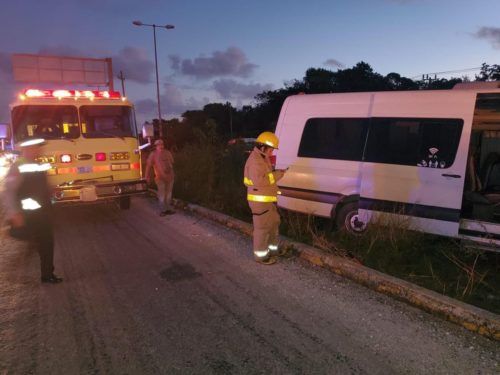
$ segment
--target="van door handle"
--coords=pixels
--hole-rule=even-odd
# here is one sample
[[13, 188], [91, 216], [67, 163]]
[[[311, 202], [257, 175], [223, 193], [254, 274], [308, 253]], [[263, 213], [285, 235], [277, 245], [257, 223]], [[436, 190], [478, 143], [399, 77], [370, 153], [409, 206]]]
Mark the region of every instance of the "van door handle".
[[442, 176], [446, 177], [457, 178], [461, 178], [461, 175], [453, 174], [442, 174]]

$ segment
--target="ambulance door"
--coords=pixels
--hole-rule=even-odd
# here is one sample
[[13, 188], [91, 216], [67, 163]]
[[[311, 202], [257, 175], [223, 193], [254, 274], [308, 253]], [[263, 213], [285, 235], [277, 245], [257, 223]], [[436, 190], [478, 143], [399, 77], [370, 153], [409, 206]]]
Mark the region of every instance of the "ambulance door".
[[359, 209], [359, 218], [363, 223], [378, 222], [385, 225], [398, 225], [427, 232], [454, 237], [458, 235], [459, 224], [470, 134], [476, 96], [474, 92], [460, 91], [422, 91], [420, 92], [388, 93], [375, 93], [371, 116], [371, 121], [361, 169], [361, 183]]

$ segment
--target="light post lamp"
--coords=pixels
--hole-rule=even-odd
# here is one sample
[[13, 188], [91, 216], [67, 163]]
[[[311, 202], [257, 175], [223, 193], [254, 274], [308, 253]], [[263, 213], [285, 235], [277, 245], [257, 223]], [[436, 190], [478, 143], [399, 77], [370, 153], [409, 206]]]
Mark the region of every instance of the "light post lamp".
[[174, 29], [174, 25], [167, 24], [167, 25], [146, 24], [141, 21], [133, 21], [133, 25], [138, 26], [148, 26], [153, 28], [154, 45], [155, 61], [156, 80], [157, 96], [158, 115], [159, 125], [159, 131], [160, 137], [163, 137], [162, 123], [161, 110], [160, 97], [159, 84], [158, 69], [157, 56], [156, 33], [156, 28]]

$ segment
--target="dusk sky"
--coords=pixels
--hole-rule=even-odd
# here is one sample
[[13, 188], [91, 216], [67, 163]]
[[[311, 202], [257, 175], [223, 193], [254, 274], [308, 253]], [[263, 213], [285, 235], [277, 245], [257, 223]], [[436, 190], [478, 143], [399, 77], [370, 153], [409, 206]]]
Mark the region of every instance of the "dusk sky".
[[[0, 15], [0, 122], [10, 122], [8, 105], [21, 87], [13, 82], [10, 60], [11, 53], [26, 53], [91, 57], [113, 57], [115, 74], [122, 69], [126, 78], [126, 94], [136, 105], [138, 122], [156, 117], [156, 91], [154, 69], [153, 32], [151, 28], [132, 26], [133, 19], [148, 23], [176, 25], [174, 30], [157, 29], [157, 41], [163, 116], [168, 118], [179, 115], [187, 109], [199, 109], [209, 102], [230, 102], [235, 106], [253, 103], [253, 97], [264, 90], [282, 88], [285, 82], [302, 78], [309, 67], [330, 69], [349, 68], [361, 61], [367, 62], [375, 71], [384, 75], [395, 72], [412, 79], [428, 72], [463, 71], [452, 75], [459, 77], [468, 74], [472, 79], [478, 71], [464, 71], [484, 64], [500, 64], [500, 0], [294, 0], [272, 1], [212, 0], [2, 0]], [[116, 89], [121, 84], [115, 80]]]

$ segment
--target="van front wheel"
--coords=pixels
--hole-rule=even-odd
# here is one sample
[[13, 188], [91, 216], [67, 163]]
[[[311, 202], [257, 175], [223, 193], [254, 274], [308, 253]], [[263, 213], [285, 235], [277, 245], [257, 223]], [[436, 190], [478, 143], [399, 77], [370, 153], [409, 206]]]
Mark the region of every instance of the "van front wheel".
[[360, 220], [358, 212], [358, 207], [357, 203], [348, 203], [342, 206], [336, 214], [335, 219], [336, 226], [338, 230], [348, 232], [352, 234], [358, 235], [362, 234], [366, 231], [367, 227], [367, 223]]

